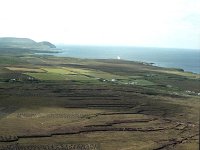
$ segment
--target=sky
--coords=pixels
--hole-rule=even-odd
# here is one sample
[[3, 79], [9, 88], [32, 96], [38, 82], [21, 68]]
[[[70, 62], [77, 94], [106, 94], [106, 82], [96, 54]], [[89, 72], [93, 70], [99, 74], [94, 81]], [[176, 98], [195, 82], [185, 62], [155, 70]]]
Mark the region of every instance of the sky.
[[193, 49], [200, 49], [200, 0], [0, 0], [0, 37], [25, 37], [30, 38], [36, 41], [49, 41], [56, 44], [91, 45], [135, 46], [152, 47], [188, 48]]

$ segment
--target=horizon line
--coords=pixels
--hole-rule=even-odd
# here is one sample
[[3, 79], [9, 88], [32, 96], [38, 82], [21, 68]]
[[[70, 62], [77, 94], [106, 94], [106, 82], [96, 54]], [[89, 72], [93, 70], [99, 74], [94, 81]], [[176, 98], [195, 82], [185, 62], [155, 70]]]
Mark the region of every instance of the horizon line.
[[62, 43], [58, 43], [54, 42], [56, 43], [51, 42], [57, 46], [86, 46], [91, 47], [89, 46], [94, 47], [125, 47], [129, 48], [127, 47], [134, 48], [132, 47], [139, 48], [149, 48], [164, 49], [173, 49], [188, 50], [200, 50], [200, 48], [191, 48], [175, 47], [168, 47], [152, 46], [143, 46], [139, 45], [141, 46], [135, 45], [115, 45], [109, 44], [111, 45], [107, 44], [105, 45], [101, 44], [103, 45], [97, 44], [76, 44]]

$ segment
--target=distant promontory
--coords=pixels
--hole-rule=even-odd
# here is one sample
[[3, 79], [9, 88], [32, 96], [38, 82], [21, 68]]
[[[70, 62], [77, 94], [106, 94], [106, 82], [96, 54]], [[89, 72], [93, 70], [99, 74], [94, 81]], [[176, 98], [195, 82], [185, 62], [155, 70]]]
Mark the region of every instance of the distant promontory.
[[0, 38], [0, 47], [11, 48], [24, 48], [38, 50], [48, 50], [52, 49], [50, 50], [56, 49], [56, 46], [53, 44], [47, 41], [37, 42], [31, 39], [27, 38], [23, 38], [9, 37], [4, 37]]

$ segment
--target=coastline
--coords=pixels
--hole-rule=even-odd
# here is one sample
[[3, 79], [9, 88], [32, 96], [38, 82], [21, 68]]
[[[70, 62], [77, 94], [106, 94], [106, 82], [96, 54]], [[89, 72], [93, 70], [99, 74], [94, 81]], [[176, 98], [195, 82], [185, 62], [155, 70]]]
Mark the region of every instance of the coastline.
[[[199, 72], [188, 70], [187, 70], [182, 67], [169, 66], [162, 65], [162, 63], [145, 61], [138, 60], [128, 59], [120, 59], [120, 60], [129, 61], [141, 63], [148, 65], [147, 64], [152, 66], [159, 67], [163, 68], [170, 69], [182, 72], [192, 73], [193, 74], [200, 75], [200, 71], [199, 70]], [[60, 49], [58, 50], [60, 51], [56, 51], [42, 52], [38, 52], [33, 54], [38, 55], [52, 56], [61, 57], [68, 57], [82, 59], [99, 59], [99, 58], [95, 58], [79, 57], [75, 57], [70, 55], [70, 54], [67, 56], [66, 55], [66, 50]], [[108, 59], [114, 60], [118, 60], [116, 57], [116, 59], [114, 58], [100, 58], [101, 59], [105, 59], [110, 60]], [[199, 69], [200, 70], [200, 67]]]

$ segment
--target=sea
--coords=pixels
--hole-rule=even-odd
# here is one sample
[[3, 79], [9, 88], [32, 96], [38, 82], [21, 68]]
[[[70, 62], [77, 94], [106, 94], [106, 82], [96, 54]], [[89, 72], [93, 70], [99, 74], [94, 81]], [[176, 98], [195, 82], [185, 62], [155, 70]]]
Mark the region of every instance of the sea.
[[55, 53], [52, 55], [64, 57], [63, 56], [80, 58], [97, 59], [118, 59], [135, 61], [151, 63], [157, 66], [171, 68], [180, 68], [184, 70], [185, 71], [200, 74], [200, 49], [186, 49], [164, 48], [135, 47], [109, 46], [89, 46], [67, 45], [57, 45], [57, 48], [61, 49], [61, 53]]

